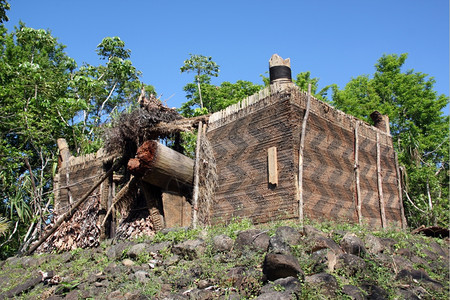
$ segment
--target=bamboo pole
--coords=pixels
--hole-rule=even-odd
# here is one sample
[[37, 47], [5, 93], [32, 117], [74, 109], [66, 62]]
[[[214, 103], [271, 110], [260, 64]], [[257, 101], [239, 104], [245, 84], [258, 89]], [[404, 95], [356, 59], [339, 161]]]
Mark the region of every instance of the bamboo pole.
[[355, 139], [354, 152], [354, 169], [355, 173], [356, 189], [356, 198], [357, 212], [358, 222], [361, 226], [362, 222], [362, 203], [360, 185], [360, 177], [359, 156], [359, 136], [358, 131], [360, 123], [359, 121], [356, 121], [354, 131]]
[[379, 134], [377, 131], [376, 137], [376, 141], [377, 161], [377, 175], [378, 193], [381, 216], [381, 218], [382, 228], [386, 228], [387, 224], [386, 225], [385, 206], [383, 192], [382, 185], [381, 164], [381, 159]]
[[399, 197], [399, 203], [401, 215], [402, 225], [402, 229], [406, 229], [407, 227], [406, 217], [405, 216], [403, 204], [402, 181], [401, 183], [401, 179], [402, 177], [401, 175], [398, 161], [398, 157], [397, 152], [394, 151], [394, 156], [396, 168], [397, 178], [397, 185]]
[[198, 224], [198, 207], [199, 185], [199, 169], [201, 140], [203, 131], [202, 130], [202, 122], [199, 122], [198, 127], [197, 141], [196, 148], [196, 155], [194, 169], [194, 177], [193, 198], [193, 216], [192, 223], [194, 230], [197, 226]]
[[82, 198], [71, 207], [69, 211], [62, 215], [51, 229], [35, 244], [24, 254], [26, 255], [30, 255], [58, 229], [63, 222], [69, 220], [73, 215], [76, 211], [79, 206], [86, 201], [91, 194], [101, 185], [103, 181], [110, 177], [117, 168], [121, 166], [122, 159], [117, 159], [114, 163], [112, 167], [85, 193]]
[[306, 108], [302, 124], [300, 141], [299, 154], [298, 186], [299, 204], [299, 220], [301, 224], [303, 224], [304, 216], [303, 205], [304, 207], [303, 192], [303, 153], [306, 133], [306, 129], [307, 121], [309, 116], [311, 96], [311, 84], [308, 85], [308, 90]]

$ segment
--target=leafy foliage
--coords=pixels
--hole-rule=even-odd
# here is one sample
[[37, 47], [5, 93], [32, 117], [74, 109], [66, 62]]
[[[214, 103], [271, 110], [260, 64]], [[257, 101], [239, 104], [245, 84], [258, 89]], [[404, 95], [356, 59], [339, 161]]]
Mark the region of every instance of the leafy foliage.
[[349, 82], [344, 89], [340, 90], [335, 85], [333, 89], [332, 102], [337, 108], [370, 122], [369, 115], [376, 110], [381, 113], [389, 116], [391, 131], [396, 149], [399, 155], [399, 160], [406, 170], [406, 184], [404, 188], [408, 220], [411, 226], [430, 225], [439, 225], [448, 227], [449, 223], [448, 214], [449, 204], [448, 200], [449, 194], [448, 184], [449, 180], [449, 147], [448, 116], [443, 116], [443, 110], [449, 102], [449, 98], [444, 95], [439, 95], [433, 89], [434, 79], [426, 74], [412, 70], [402, 71], [403, 66], [407, 58], [407, 54], [399, 55], [385, 55], [380, 58], [375, 66], [376, 70], [372, 78], [366, 75], [356, 77]]
[[[113, 111], [121, 111], [131, 104], [140, 92], [142, 84], [138, 79], [140, 74], [128, 59], [131, 53], [118, 37], [106, 38], [98, 45], [97, 52], [107, 63], [99, 66], [85, 65], [77, 69], [77, 63], [64, 52], [65, 45], [58, 43], [48, 30], [28, 28], [22, 23], [10, 34], [4, 26], [0, 24], [0, 136], [0, 211], [10, 224], [8, 234], [0, 236], [1, 257], [8, 256], [21, 246], [26, 247], [43, 229], [51, 213], [52, 203], [52, 180], [56, 170], [57, 156], [56, 140], [60, 137], [65, 137], [76, 154], [96, 151], [101, 145], [100, 135], [102, 128]], [[146, 86], [146, 90], [153, 90], [150, 86]]]
[[211, 76], [217, 77], [219, 72], [219, 66], [213, 61], [211, 56], [207, 57], [202, 55], [190, 54], [190, 58], [184, 61], [184, 65], [180, 69], [181, 73], [186, 72], [194, 72], [196, 73], [195, 77], [195, 81], [197, 84], [198, 91], [200, 108], [203, 109], [204, 105], [202, 100], [201, 83], [204, 83], [205, 79], [208, 83]]
[[262, 89], [262, 86], [254, 84], [248, 81], [239, 80], [235, 83], [226, 82], [222, 82], [220, 86], [217, 86], [210, 84], [210, 79], [206, 78], [203, 81], [203, 109], [198, 107], [199, 95], [194, 83], [187, 84], [184, 88], [188, 101], [182, 104], [180, 111], [183, 116], [190, 117], [219, 111], [230, 105], [234, 104], [255, 93]]

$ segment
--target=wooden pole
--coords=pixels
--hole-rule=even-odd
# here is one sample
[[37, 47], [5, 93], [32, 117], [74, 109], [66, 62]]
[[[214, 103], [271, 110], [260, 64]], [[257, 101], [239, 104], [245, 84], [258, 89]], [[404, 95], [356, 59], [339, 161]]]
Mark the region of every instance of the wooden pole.
[[402, 225], [402, 229], [406, 229], [407, 227], [407, 223], [404, 211], [403, 202], [402, 184], [401, 179], [402, 178], [399, 167], [398, 158], [397, 152], [394, 151], [394, 157], [396, 166], [397, 180], [397, 185], [399, 197], [399, 203], [401, 215]]
[[203, 131], [202, 130], [202, 122], [199, 122], [198, 127], [197, 141], [196, 148], [196, 154], [194, 172], [194, 178], [193, 199], [193, 215], [192, 224], [194, 229], [197, 227], [198, 223], [198, 207], [199, 185], [199, 169], [201, 141]]
[[385, 209], [385, 205], [384, 201], [382, 185], [381, 164], [380, 142], [379, 137], [379, 133], [377, 132], [376, 136], [376, 140], [377, 160], [377, 175], [378, 193], [379, 201], [381, 216], [381, 220], [382, 228], [386, 228], [387, 226], [386, 222]]
[[362, 203], [360, 187], [360, 183], [359, 152], [359, 136], [358, 131], [360, 123], [360, 121], [356, 121], [354, 131], [355, 139], [354, 152], [355, 150], [354, 157], [354, 169], [355, 173], [356, 189], [356, 197], [357, 213], [358, 221], [361, 226], [362, 222]]
[[128, 165], [128, 169], [130, 173], [140, 178], [144, 181], [160, 188], [165, 191], [169, 191], [177, 193], [185, 189], [191, 189], [193, 182], [193, 177], [194, 161], [190, 158], [163, 145], [155, 141], [146, 141], [139, 147], [135, 158], [129, 160]]
[[110, 177], [113, 173], [122, 163], [122, 159], [117, 159], [109, 171], [104, 174], [83, 196], [80, 200], [75, 203], [70, 209], [70, 210], [60, 217], [52, 228], [35, 244], [24, 254], [26, 255], [30, 255], [58, 229], [63, 222], [69, 220], [73, 215], [76, 211], [79, 206], [86, 201], [91, 194], [100, 186], [103, 181]]
[[300, 141], [299, 154], [298, 188], [299, 198], [299, 220], [302, 225], [303, 223], [304, 217], [303, 204], [304, 206], [303, 193], [303, 153], [305, 141], [307, 120], [308, 120], [310, 108], [311, 88], [311, 84], [308, 85], [308, 90], [306, 108], [302, 124]]

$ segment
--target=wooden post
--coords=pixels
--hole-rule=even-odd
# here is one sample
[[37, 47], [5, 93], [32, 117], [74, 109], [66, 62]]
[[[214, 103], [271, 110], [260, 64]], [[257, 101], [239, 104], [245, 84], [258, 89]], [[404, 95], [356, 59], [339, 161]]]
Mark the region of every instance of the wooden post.
[[199, 122], [198, 127], [197, 139], [196, 150], [196, 155], [194, 169], [194, 177], [193, 198], [193, 213], [192, 224], [194, 229], [197, 227], [198, 223], [198, 207], [199, 185], [199, 169], [201, 141], [203, 131], [202, 130], [202, 122]]
[[401, 215], [402, 223], [402, 229], [406, 229], [407, 227], [407, 223], [404, 211], [403, 203], [402, 186], [401, 178], [402, 178], [399, 167], [398, 158], [397, 152], [394, 151], [394, 157], [396, 166], [397, 182], [398, 191], [399, 197], [399, 202]]
[[272, 148], [268, 148], [268, 170], [269, 184], [274, 185], [274, 186], [278, 185], [278, 179], [277, 160], [277, 148], [275, 147], [270, 147]]
[[377, 162], [377, 175], [378, 193], [379, 201], [381, 216], [381, 223], [383, 228], [387, 228], [385, 212], [385, 207], [383, 193], [382, 183], [381, 166], [381, 159], [379, 134], [377, 131], [376, 136], [376, 142]]
[[128, 169], [130, 173], [140, 178], [144, 181], [160, 188], [164, 191], [169, 191], [179, 193], [192, 187], [193, 181], [193, 177], [194, 161], [190, 158], [163, 145], [155, 141], [146, 141], [139, 147], [135, 158], [129, 160], [128, 165]]
[[306, 108], [302, 124], [300, 141], [299, 154], [299, 169], [298, 182], [299, 204], [299, 220], [302, 225], [303, 223], [304, 217], [303, 204], [304, 206], [303, 195], [303, 153], [305, 141], [306, 131], [307, 120], [309, 116], [310, 107], [311, 89], [311, 84], [308, 85], [308, 90]]
[[358, 130], [360, 123], [361, 122], [357, 120], [355, 124], [354, 133], [355, 137], [354, 154], [354, 169], [355, 173], [356, 189], [356, 197], [357, 213], [358, 221], [361, 226], [362, 222], [362, 203], [360, 187], [360, 180], [359, 159], [359, 137]]

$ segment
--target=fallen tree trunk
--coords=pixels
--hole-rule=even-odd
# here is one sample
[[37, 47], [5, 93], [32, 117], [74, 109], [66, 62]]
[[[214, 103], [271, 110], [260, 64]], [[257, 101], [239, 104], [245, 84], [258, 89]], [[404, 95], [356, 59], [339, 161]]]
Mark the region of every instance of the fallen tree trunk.
[[169, 191], [179, 193], [185, 193], [192, 189], [193, 177], [194, 161], [190, 158], [163, 145], [155, 141], [146, 141], [139, 147], [135, 158], [129, 160], [128, 165], [128, 169], [133, 176], [141, 177], [142, 180], [155, 186], [159, 187], [165, 191]]

